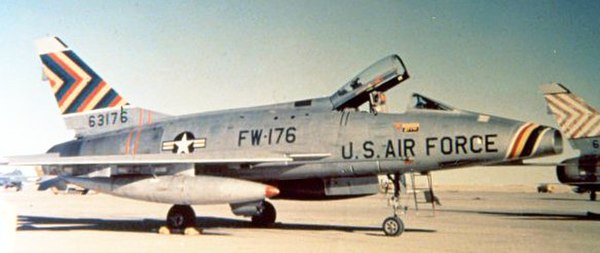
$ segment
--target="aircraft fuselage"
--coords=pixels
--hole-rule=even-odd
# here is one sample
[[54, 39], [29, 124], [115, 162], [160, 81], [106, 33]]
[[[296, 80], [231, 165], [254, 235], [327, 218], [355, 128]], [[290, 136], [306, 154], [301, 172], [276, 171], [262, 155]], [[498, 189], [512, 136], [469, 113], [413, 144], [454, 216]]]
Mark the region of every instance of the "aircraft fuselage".
[[204, 165], [196, 167], [196, 174], [230, 176], [261, 181], [276, 180], [288, 180], [308, 178], [347, 177], [414, 171], [427, 171], [476, 164], [501, 162], [557, 152], [556, 131], [542, 126], [535, 136], [532, 132], [522, 133], [526, 123], [482, 114], [458, 111], [413, 110], [400, 114], [382, 113], [322, 111], [301, 108], [283, 109], [260, 107], [256, 109], [233, 110], [177, 117], [162, 121], [152, 122], [142, 119], [137, 127], [120, 130], [82, 138], [55, 146], [50, 152], [58, 152], [65, 156], [75, 156], [172, 153], [202, 156], [204, 152], [242, 152], [252, 158], [254, 153], [265, 152], [285, 154], [303, 154], [309, 157], [313, 154], [327, 154], [298, 164], [292, 162], [285, 164], [263, 164], [247, 167], [243, 164], [228, 167]]

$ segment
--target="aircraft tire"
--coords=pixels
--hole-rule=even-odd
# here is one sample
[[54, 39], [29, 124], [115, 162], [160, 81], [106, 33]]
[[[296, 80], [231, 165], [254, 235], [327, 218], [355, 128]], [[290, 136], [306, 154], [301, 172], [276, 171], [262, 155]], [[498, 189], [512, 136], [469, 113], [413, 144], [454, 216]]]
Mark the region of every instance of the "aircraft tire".
[[385, 219], [382, 225], [382, 229], [386, 236], [399, 236], [404, 230], [404, 225], [402, 221], [399, 217], [395, 216], [392, 216]]
[[596, 201], [597, 198], [596, 193], [595, 191], [591, 191], [590, 194], [590, 201]]
[[276, 211], [273, 205], [267, 201], [263, 201], [261, 210], [262, 209], [259, 214], [252, 216], [251, 221], [253, 226], [260, 227], [266, 227], [271, 225], [275, 223], [276, 217]]
[[195, 227], [196, 223], [196, 216], [194, 210], [188, 205], [173, 205], [170, 209], [167, 215], [167, 228], [172, 229], [182, 230], [189, 227]]

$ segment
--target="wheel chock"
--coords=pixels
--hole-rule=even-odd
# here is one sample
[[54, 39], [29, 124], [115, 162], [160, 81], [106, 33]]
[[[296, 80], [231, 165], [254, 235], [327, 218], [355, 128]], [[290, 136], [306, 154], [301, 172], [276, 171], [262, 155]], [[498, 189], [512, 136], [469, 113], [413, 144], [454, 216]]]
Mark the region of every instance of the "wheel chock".
[[170, 235], [171, 233], [171, 231], [165, 226], [161, 226], [158, 231], [159, 234], [164, 235]]
[[202, 230], [194, 227], [189, 227], [185, 229], [183, 234], [187, 236], [191, 236], [200, 235], [202, 232]]

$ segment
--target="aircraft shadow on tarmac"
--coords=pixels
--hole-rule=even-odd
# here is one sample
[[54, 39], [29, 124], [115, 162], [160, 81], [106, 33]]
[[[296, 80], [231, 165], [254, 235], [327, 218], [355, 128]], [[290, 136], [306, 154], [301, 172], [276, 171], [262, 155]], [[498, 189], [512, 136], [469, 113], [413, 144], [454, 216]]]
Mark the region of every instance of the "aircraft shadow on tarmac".
[[[18, 216], [19, 226], [17, 231], [61, 231], [84, 230], [109, 231], [118, 232], [156, 232], [159, 228], [165, 224], [164, 220], [152, 219], [103, 219], [81, 218], [46, 217], [42, 216]], [[197, 224], [203, 229], [217, 228], [221, 227], [230, 228], [243, 228], [283, 230], [306, 230], [321, 231], [328, 230], [346, 232], [368, 232], [367, 235], [379, 236], [379, 232], [384, 237], [380, 227], [355, 226], [339, 225], [305, 224], [291, 223], [278, 223], [266, 228], [254, 228], [249, 221], [224, 218], [210, 217], [197, 217]], [[432, 233], [437, 231], [428, 229], [413, 229], [407, 228], [405, 232], [411, 232]], [[229, 235], [229, 234], [204, 231], [203, 234], [210, 235]]]
[[582, 202], [590, 202], [590, 200], [586, 198], [584, 199], [565, 198], [556, 197], [544, 197], [539, 199], [542, 199], [540, 200], [555, 201], [565, 201]]
[[532, 212], [526, 212], [494, 211], [487, 211], [465, 210], [443, 210], [446, 212], [473, 213], [477, 214], [513, 217], [521, 219], [536, 220], [553, 220], [558, 221], [562, 220], [567, 221], [600, 221], [600, 214], [591, 212], [583, 213], [554, 213]]

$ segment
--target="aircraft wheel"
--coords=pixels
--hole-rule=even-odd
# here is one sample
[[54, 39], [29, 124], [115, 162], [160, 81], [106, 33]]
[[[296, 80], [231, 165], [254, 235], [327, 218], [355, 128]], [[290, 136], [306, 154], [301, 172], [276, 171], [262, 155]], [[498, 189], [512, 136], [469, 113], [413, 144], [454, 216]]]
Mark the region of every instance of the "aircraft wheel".
[[382, 229], [386, 236], [399, 236], [404, 230], [404, 225], [402, 221], [399, 217], [395, 216], [392, 216], [385, 219], [382, 225]]
[[590, 200], [592, 201], [596, 201], [596, 196], [597, 198], [596, 193], [595, 191], [591, 191], [590, 196]]
[[190, 227], [195, 227], [195, 223], [196, 217], [194, 210], [188, 205], [173, 205], [170, 209], [167, 215], [167, 227], [170, 229], [184, 229]]
[[270, 226], [271, 225], [275, 222], [276, 218], [276, 211], [273, 205], [267, 201], [263, 201], [262, 206], [260, 212], [256, 215], [252, 216], [251, 221], [253, 226], [262, 227]]

